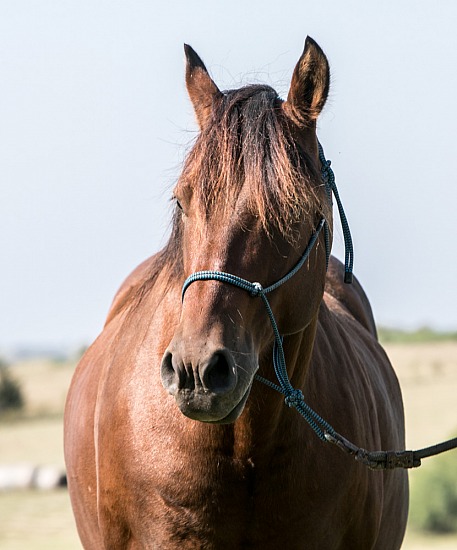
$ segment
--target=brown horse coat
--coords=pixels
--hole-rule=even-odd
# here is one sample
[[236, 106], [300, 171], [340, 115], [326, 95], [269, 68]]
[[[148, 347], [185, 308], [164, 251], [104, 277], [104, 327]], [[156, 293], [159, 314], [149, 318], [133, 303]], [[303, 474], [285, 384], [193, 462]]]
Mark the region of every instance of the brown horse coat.
[[[295, 264], [315, 224], [316, 208], [331, 218], [320, 183], [315, 124], [328, 92], [328, 64], [316, 42], [309, 39], [295, 70], [287, 102], [281, 102], [268, 87], [254, 87], [221, 94], [196, 54], [187, 46], [187, 86], [202, 131], [175, 191], [178, 204], [168, 246], [134, 270], [117, 294], [103, 331], [77, 366], [69, 393], [65, 416], [65, 450], [70, 494], [79, 533], [85, 549], [347, 549], [399, 549], [405, 530], [408, 502], [407, 476], [403, 471], [374, 472], [318, 439], [296, 411], [285, 406], [283, 396], [253, 379], [256, 371], [275, 382], [271, 358], [273, 336], [263, 305], [239, 289], [213, 281], [192, 283], [182, 304], [181, 285], [187, 276], [200, 268], [230, 271], [252, 281], [274, 282]], [[343, 266], [333, 257], [325, 273], [325, 250], [321, 240], [301, 273], [271, 295], [271, 304], [284, 338], [284, 349], [291, 383], [303, 390], [306, 402], [347, 438], [369, 450], [404, 448], [403, 406], [397, 378], [378, 341], [369, 302], [356, 279], [353, 285], [343, 285]], [[287, 189], [285, 179], [296, 178], [295, 187], [306, 180], [306, 205], [296, 203], [299, 198], [275, 196], [268, 181], [264, 190], [254, 189], [260, 173]], [[280, 167], [279, 150], [283, 141], [290, 163]], [[221, 137], [209, 144], [215, 130], [235, 136], [230, 142]], [[228, 150], [237, 158], [231, 172], [219, 166], [230, 161]], [[274, 219], [272, 206], [288, 211]], [[258, 104], [271, 102], [269, 115]], [[250, 132], [261, 119], [263, 131]], [[211, 168], [212, 180], [205, 174]]]

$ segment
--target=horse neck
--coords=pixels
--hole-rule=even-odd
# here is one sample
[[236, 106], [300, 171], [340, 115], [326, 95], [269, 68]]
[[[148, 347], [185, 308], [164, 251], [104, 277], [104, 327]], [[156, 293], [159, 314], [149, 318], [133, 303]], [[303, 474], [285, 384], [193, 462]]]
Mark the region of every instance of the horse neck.
[[[254, 448], [261, 453], [267, 453], [275, 449], [279, 441], [287, 440], [289, 436], [303, 421], [297, 413], [285, 405], [284, 396], [257, 380], [254, 380], [252, 390], [244, 411], [238, 420], [234, 424], [234, 442], [238, 441], [239, 452], [249, 454]], [[317, 315], [303, 331], [285, 337], [283, 344], [287, 368], [292, 386], [300, 389], [305, 393], [307, 378], [310, 366], [317, 326]], [[260, 356], [259, 367], [259, 373], [270, 381], [277, 383], [273, 365], [271, 347]]]

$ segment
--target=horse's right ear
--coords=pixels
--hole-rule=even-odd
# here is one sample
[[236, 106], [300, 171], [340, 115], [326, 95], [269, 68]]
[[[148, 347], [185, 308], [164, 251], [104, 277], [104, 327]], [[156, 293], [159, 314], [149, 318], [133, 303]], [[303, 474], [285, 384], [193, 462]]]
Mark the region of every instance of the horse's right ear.
[[207, 70], [203, 62], [195, 51], [189, 45], [185, 44], [184, 46], [186, 57], [186, 85], [190, 99], [193, 105], [196, 116], [200, 129], [203, 129], [210, 117], [214, 101], [222, 94], [217, 87], [209, 75]]
[[326, 101], [329, 89], [330, 79], [330, 73], [328, 61], [323, 51], [312, 38], [306, 37], [304, 50], [294, 70], [287, 100], [283, 105], [284, 110], [291, 119], [300, 126], [308, 126], [314, 124], [323, 108]]

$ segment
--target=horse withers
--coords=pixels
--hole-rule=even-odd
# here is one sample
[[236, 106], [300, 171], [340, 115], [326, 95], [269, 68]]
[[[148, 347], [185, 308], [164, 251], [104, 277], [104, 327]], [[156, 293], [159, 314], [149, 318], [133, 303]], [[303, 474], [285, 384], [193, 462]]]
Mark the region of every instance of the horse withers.
[[221, 93], [196, 53], [186, 45], [186, 84], [200, 130], [174, 191], [175, 203], [171, 235], [165, 248], [139, 266], [126, 280], [115, 298], [102, 333], [87, 351], [75, 372], [67, 400], [65, 416], [65, 453], [70, 495], [80, 537], [85, 549], [364, 549], [399, 549], [407, 521], [408, 485], [405, 471], [371, 471], [334, 447], [319, 440], [295, 409], [285, 406], [283, 395], [257, 381], [256, 375], [275, 382], [272, 350], [275, 339], [264, 302], [238, 286], [218, 280], [195, 280], [182, 292], [183, 283], [191, 274], [205, 270], [228, 273], [266, 287], [279, 280], [295, 266], [323, 219], [330, 229], [319, 233], [303, 267], [291, 278], [269, 294], [269, 304], [281, 336], [288, 376], [293, 387], [301, 390], [307, 403], [347, 438], [368, 449], [404, 449], [404, 417], [398, 380], [378, 340], [370, 306], [360, 284], [344, 285], [342, 264], [327, 253], [332, 234], [332, 208], [321, 174], [315, 124], [329, 93], [329, 62], [318, 45], [309, 37], [294, 71], [286, 102], [269, 86], [255, 85]]

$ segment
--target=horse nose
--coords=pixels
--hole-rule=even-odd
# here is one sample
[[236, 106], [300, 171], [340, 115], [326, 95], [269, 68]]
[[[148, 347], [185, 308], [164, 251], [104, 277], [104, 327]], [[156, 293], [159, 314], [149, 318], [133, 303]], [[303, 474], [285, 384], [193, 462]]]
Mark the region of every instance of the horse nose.
[[170, 394], [174, 395], [181, 390], [185, 390], [209, 392], [216, 394], [223, 394], [228, 393], [234, 389], [237, 383], [237, 374], [234, 361], [232, 356], [228, 350], [223, 349], [212, 353], [206, 358], [200, 358], [196, 359], [186, 358], [183, 355], [176, 351], [167, 350], [164, 355], [161, 366], [161, 376], [163, 385]]

